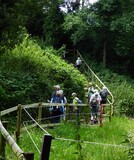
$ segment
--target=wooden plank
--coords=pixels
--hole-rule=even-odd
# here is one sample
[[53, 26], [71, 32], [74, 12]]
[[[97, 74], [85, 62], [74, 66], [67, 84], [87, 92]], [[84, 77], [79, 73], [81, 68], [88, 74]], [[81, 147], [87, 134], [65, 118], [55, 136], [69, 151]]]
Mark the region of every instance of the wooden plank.
[[0, 112], [1, 116], [5, 115], [14, 111], [16, 111], [18, 106], [16, 106], [2, 111]]
[[19, 147], [14, 140], [9, 134], [2, 124], [1, 120], [0, 123], [0, 129], [1, 133], [9, 145], [12, 149], [12, 150], [17, 158], [21, 160], [26, 160], [23, 154], [24, 154], [24, 153]]
[[[58, 103], [42, 103], [42, 107], [58, 106], [79, 106], [84, 107], [85, 106], [89, 106], [89, 104], [88, 103], [84, 104], [75, 104], [75, 105], [71, 103], [70, 104], [66, 103], [67, 104], [62, 103], [64, 104]], [[18, 106], [16, 106], [2, 111], [0, 113], [1, 116], [8, 114], [14, 111], [16, 111]], [[22, 105], [22, 109], [24, 108], [28, 109], [26, 108], [33, 108], [38, 107], [39, 103], [33, 103], [35, 104], [26, 105]], [[112, 104], [106, 104], [106, 106], [110, 105]]]
[[34, 104], [22, 105], [24, 109], [25, 107], [26, 109], [29, 108], [33, 108], [38, 107], [39, 103], [34, 103]]
[[[74, 104], [68, 104], [54, 103], [42, 103], [42, 107], [58, 106], [74, 106]], [[18, 106], [16, 106], [2, 111], [0, 112], [0, 116], [3, 116], [12, 112], [16, 111]], [[24, 108], [28, 109], [26, 108], [33, 108], [38, 107], [39, 103], [35, 103], [33, 104], [28, 105], [24, 105], [23, 104], [22, 109]], [[75, 106], [82, 106], [80, 107], [85, 106], [86, 106], [89, 104], [75, 104]]]
[[88, 106], [90, 104], [73, 104], [71, 103], [69, 104], [65, 103], [67, 104], [61, 103], [63, 104], [59, 103], [42, 103], [43, 108], [45, 106], [49, 107], [50, 106]]
[[[1, 160], [5, 160], [6, 158], [5, 149], [6, 151], [6, 141], [3, 135], [1, 133], [0, 135], [0, 154]], [[3, 125], [5, 128], [6, 129], [7, 129], [7, 125], [8, 123], [9, 122], [5, 121], [4, 120]]]

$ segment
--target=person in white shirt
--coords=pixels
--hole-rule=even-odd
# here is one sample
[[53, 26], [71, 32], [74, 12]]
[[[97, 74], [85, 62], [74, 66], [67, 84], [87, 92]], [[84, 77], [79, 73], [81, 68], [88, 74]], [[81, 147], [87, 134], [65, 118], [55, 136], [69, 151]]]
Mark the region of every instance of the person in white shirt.
[[98, 116], [100, 104], [101, 99], [100, 98], [99, 93], [95, 92], [92, 96], [91, 94], [90, 103], [89, 101], [91, 112], [91, 125], [94, 124], [98, 123]]
[[79, 56], [76, 61], [76, 67], [79, 69], [81, 65], [82, 61]]

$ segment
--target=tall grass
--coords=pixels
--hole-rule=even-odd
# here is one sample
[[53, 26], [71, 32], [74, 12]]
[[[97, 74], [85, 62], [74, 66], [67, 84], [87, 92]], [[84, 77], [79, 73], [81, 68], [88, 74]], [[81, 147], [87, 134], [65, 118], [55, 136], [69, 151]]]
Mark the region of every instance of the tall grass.
[[[84, 123], [82, 123], [78, 132], [76, 133], [76, 127], [74, 123], [63, 123], [60, 125], [53, 128], [46, 128], [47, 132], [48, 132], [56, 139], [52, 140], [50, 156], [50, 160], [125, 160], [128, 158], [128, 154], [127, 150], [130, 150], [126, 148], [117, 147], [120, 145], [124, 146], [128, 145], [123, 143], [128, 134], [131, 132], [134, 138], [134, 134], [133, 132], [134, 128], [134, 124], [133, 120], [126, 118], [113, 117], [112, 122], [110, 122], [106, 121], [103, 127], [99, 127], [98, 125], [90, 126]], [[35, 154], [35, 160], [39, 160], [40, 155], [39, 154], [30, 138], [26, 131], [21, 133], [20, 146], [24, 151], [29, 152], [34, 152]], [[28, 129], [29, 132], [36, 144], [39, 150], [41, 150], [42, 142], [43, 135], [46, 134], [39, 128], [31, 128], [33, 129]], [[79, 134], [79, 135], [81, 142], [74, 141], [70, 141], [76, 139], [76, 134]], [[60, 140], [56, 138], [64, 138], [69, 140]], [[13, 159], [9, 157], [10, 160]], [[107, 144], [111, 144], [112, 145], [107, 145]], [[111, 146], [114, 145], [116, 146]], [[81, 151], [81, 156], [80, 154]]]

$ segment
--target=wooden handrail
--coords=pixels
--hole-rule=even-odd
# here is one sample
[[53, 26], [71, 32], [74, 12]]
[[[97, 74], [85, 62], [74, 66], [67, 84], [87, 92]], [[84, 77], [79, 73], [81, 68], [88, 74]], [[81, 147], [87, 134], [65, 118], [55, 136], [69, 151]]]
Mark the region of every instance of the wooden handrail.
[[17, 110], [18, 106], [13, 107], [2, 111], [0, 113], [1, 117], [2, 116], [15, 111]]
[[12, 149], [12, 150], [17, 158], [20, 160], [26, 160], [24, 156], [24, 153], [16, 143], [7, 131], [2, 124], [1, 120], [0, 122], [0, 128], [1, 134], [2, 134], [6, 141]]
[[[78, 57], [79, 56], [86, 66], [92, 75], [93, 76], [94, 76], [96, 80], [98, 80], [101, 85], [104, 86], [106, 85], [98, 78], [98, 77], [89, 66], [86, 62], [81, 55], [78, 50], [76, 50], [77, 52]], [[112, 94], [108, 88], [107, 89], [112, 99], [111, 103], [109, 99], [108, 101], [112, 106], [114, 102], [114, 98]], [[97, 84], [96, 86], [100, 89], [101, 89]]]

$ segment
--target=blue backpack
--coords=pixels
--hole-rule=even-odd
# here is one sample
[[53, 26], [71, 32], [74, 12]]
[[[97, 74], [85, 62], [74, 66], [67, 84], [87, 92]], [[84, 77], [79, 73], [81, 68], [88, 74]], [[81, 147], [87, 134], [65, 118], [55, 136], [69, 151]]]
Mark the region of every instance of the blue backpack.
[[82, 101], [79, 99], [77, 100], [78, 104], [82, 104]]

